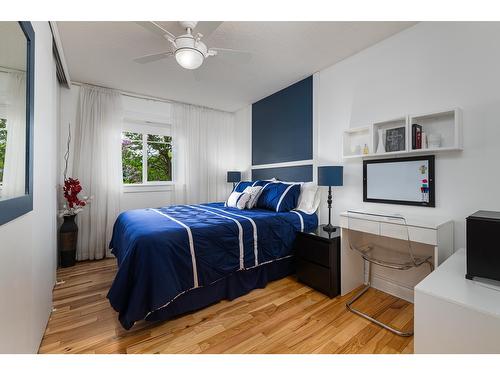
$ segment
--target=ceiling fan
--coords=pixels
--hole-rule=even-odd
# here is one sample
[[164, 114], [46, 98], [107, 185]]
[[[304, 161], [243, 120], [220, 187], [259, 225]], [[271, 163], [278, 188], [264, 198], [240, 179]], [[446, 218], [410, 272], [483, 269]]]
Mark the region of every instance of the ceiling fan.
[[[191, 70], [199, 68], [207, 57], [222, 56], [226, 59], [230, 59], [242, 62], [249, 60], [251, 56], [249, 52], [230, 49], [220, 48], [209, 48], [200, 40], [204, 37], [208, 37], [222, 22], [214, 22], [180, 21], [179, 24], [185, 30], [185, 34], [177, 36], [167, 30], [157, 22], [149, 21], [151, 22], [137, 22], [137, 23], [156, 35], [158, 35], [170, 42], [172, 46], [171, 50], [153, 54], [147, 55], [134, 59], [135, 62], [143, 64], [174, 56], [177, 62], [181, 67]], [[193, 33], [194, 28], [202, 32]]]

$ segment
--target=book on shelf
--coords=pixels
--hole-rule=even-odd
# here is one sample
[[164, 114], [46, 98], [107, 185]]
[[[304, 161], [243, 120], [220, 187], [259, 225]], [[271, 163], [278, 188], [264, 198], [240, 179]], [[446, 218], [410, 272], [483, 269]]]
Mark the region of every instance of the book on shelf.
[[422, 126], [417, 124], [412, 124], [412, 149], [421, 149], [422, 147]]

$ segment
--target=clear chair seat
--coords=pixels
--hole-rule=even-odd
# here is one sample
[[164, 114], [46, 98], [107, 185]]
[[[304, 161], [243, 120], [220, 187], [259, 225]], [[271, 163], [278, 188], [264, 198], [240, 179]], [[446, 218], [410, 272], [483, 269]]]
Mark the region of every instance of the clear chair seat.
[[375, 264], [391, 268], [400, 269], [408, 269], [420, 265], [429, 260], [432, 256], [413, 256], [407, 252], [403, 252], [381, 246], [377, 244], [368, 243], [354, 248], [353, 249], [361, 253], [362, 257], [366, 260]]
[[[348, 225], [346, 233], [348, 242], [351, 249], [359, 253], [365, 261], [364, 264], [367, 268], [368, 274], [367, 280], [363, 289], [346, 303], [346, 307], [351, 311], [356, 314], [398, 335], [406, 337], [413, 335], [413, 330], [405, 331], [392, 327], [389, 325], [353, 306], [353, 303], [361, 298], [371, 287], [372, 277], [371, 265], [374, 264], [398, 270], [406, 270], [420, 266], [424, 263], [428, 264], [432, 272], [433, 268], [433, 264], [430, 260], [432, 256], [423, 256], [414, 254], [410, 234], [406, 220], [402, 215], [387, 215], [357, 211], [347, 211]], [[393, 234], [390, 238], [378, 235], [372, 232], [368, 234], [358, 230], [364, 226], [358, 221], [362, 219], [376, 221], [390, 221]]]

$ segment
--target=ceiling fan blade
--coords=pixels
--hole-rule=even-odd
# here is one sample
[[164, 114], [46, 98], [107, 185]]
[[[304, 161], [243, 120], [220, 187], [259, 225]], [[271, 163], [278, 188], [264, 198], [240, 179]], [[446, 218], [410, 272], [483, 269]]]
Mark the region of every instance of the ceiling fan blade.
[[223, 23], [220, 21], [200, 21], [196, 26], [194, 29], [195, 32], [203, 34], [204, 37], [207, 38]]
[[213, 50], [217, 52], [217, 56], [219, 56], [223, 58], [227, 61], [231, 61], [237, 63], [247, 63], [251, 60], [252, 56], [251, 52], [238, 50], [223, 48], [211, 48], [208, 50]]
[[135, 23], [143, 27], [149, 31], [163, 38], [168, 39], [168, 38], [175, 39], [175, 35], [174, 35], [164, 28], [159, 24], [153, 21], [137, 21]]
[[148, 63], [160, 60], [168, 57], [173, 55], [174, 54], [170, 51], [166, 51], [164, 52], [147, 55], [137, 58], [134, 59], [135, 62], [142, 64]]

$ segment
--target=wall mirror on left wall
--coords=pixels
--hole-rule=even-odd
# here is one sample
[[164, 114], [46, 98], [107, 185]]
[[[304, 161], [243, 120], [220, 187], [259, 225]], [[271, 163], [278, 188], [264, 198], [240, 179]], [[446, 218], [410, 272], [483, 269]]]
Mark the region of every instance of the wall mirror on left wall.
[[34, 50], [34, 32], [30, 22], [0, 22], [0, 165], [0, 225], [12, 220], [32, 210], [32, 186], [33, 144], [32, 140], [33, 128]]

